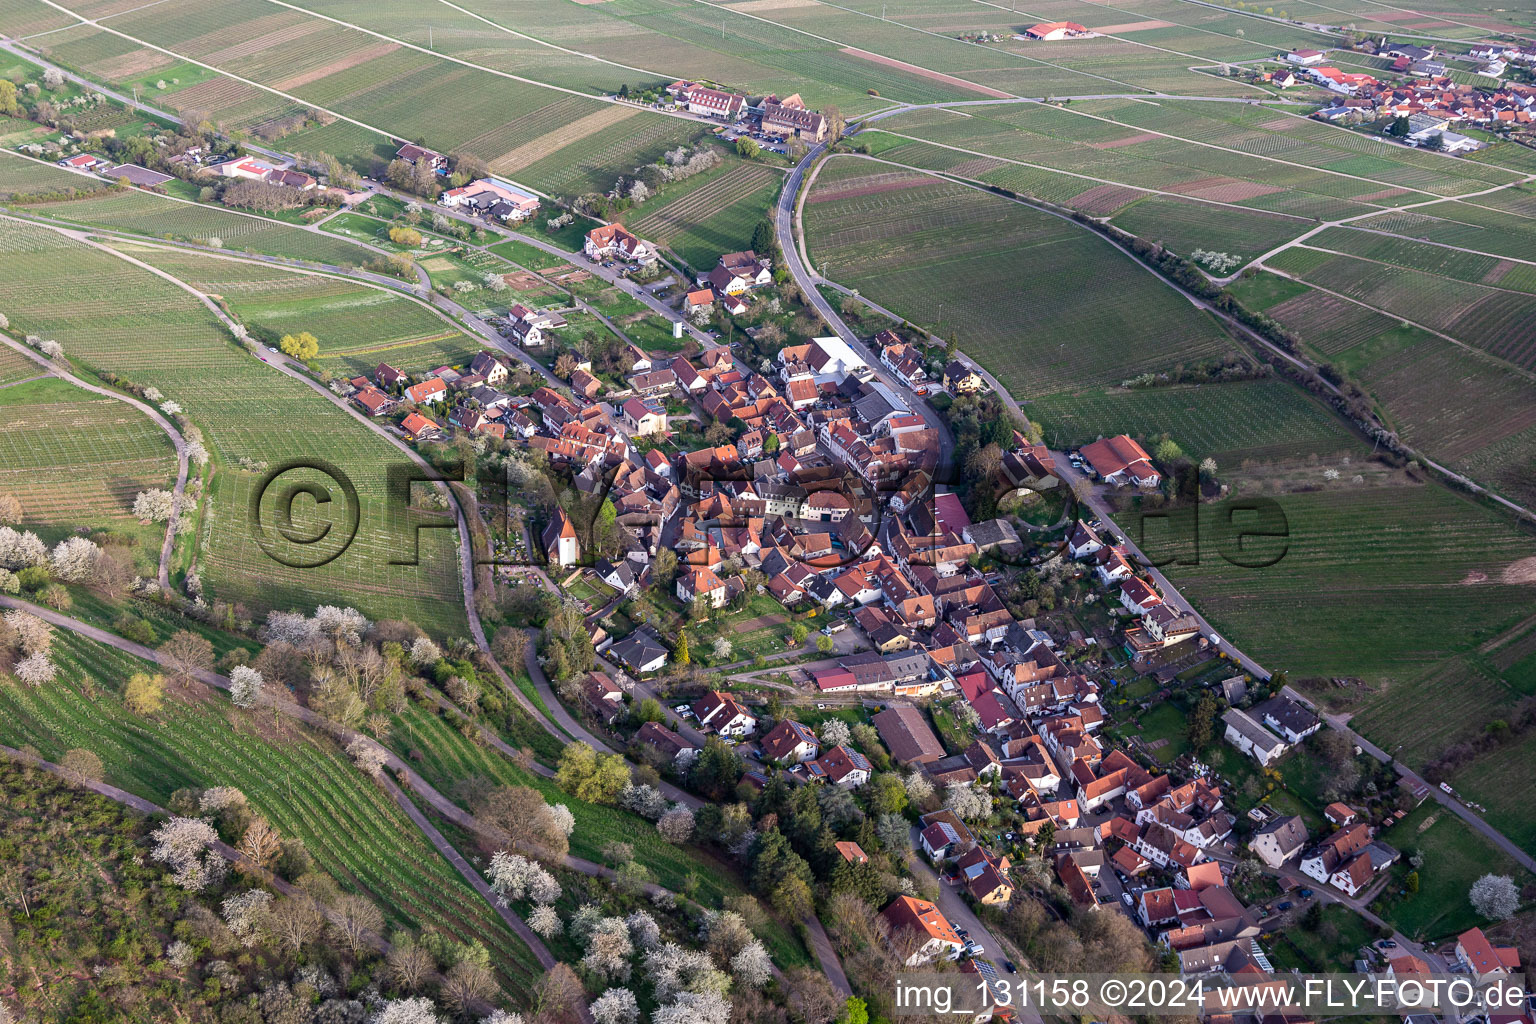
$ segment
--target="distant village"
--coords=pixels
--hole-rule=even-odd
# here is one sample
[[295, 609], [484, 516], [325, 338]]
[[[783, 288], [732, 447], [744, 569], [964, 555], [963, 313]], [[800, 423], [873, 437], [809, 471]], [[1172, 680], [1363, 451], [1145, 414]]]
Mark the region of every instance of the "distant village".
[[1536, 117], [1536, 86], [1501, 81], [1510, 66], [1536, 67], [1536, 51], [1495, 44], [1476, 46], [1457, 58], [1478, 64], [1477, 77], [1489, 79], [1486, 84], [1453, 81], [1447, 62], [1453, 57], [1434, 47], [1384, 41], [1360, 44], [1364, 52], [1391, 62], [1387, 70], [1397, 77], [1387, 82], [1370, 73], [1346, 71], [1330, 64], [1328, 52], [1310, 49], [1291, 50], [1281, 56], [1287, 68], [1262, 74], [1263, 79], [1283, 88], [1306, 82], [1324, 87], [1338, 97], [1312, 115], [1321, 120], [1346, 124], [1403, 119], [1396, 133], [1405, 145], [1426, 147], [1453, 154], [1473, 152], [1489, 144], [1451, 129], [1462, 126], [1497, 132], [1517, 131], [1528, 128]]

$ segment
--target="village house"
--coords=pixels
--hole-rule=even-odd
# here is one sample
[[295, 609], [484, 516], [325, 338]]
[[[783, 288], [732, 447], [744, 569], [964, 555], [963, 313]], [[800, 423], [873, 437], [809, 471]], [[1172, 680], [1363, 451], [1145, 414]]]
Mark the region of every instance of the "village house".
[[598, 720], [611, 727], [625, 711], [624, 692], [605, 672], [589, 672], [582, 682], [581, 697], [589, 712]]
[[414, 412], [407, 415], [401, 423], [401, 429], [410, 440], [417, 442], [431, 440], [442, 436], [443, 432], [441, 426], [429, 418]]
[[881, 914], [889, 926], [891, 934], [916, 947], [904, 960], [908, 967], [930, 962], [940, 955], [952, 960], [959, 957], [963, 943], [955, 929], [933, 903], [901, 894]]
[[814, 733], [807, 727], [791, 719], [783, 719], [764, 735], [761, 740], [762, 755], [765, 760], [789, 763], [799, 763], [813, 760], [819, 755], [819, 743]]
[[832, 748], [813, 760], [806, 762], [803, 766], [812, 781], [826, 780], [848, 789], [856, 788], [869, 781], [873, 771], [871, 763], [860, 753], [842, 745]]
[[738, 296], [749, 290], [763, 287], [772, 283], [772, 271], [768, 261], [760, 258], [752, 249], [720, 255], [717, 265], [696, 280], [700, 288], [710, 288], [719, 296]]
[[597, 261], [613, 258], [638, 262], [643, 264], [653, 262], [656, 257], [654, 248], [617, 223], [597, 227], [588, 232], [585, 239], [583, 251], [590, 260]]
[[645, 722], [636, 734], [636, 741], [659, 750], [669, 762], [676, 762], [684, 753], [698, 749], [678, 734], [657, 722]]
[[1082, 446], [1081, 454], [1096, 475], [1107, 484], [1116, 485], [1129, 483], [1141, 488], [1155, 488], [1161, 483], [1161, 475], [1153, 466], [1150, 457], [1138, 442], [1123, 434]]
[[686, 605], [697, 599], [703, 600], [709, 607], [719, 609], [727, 603], [727, 585], [709, 566], [693, 566], [685, 569], [679, 576], [676, 582], [676, 595]]
[[693, 85], [679, 92], [678, 98], [689, 113], [731, 121], [739, 120], [743, 115], [747, 106], [747, 97], [706, 87], [701, 85]]
[[1253, 757], [1261, 766], [1267, 766], [1280, 757], [1289, 749], [1288, 745], [1243, 710], [1231, 707], [1222, 717], [1225, 727], [1224, 739], [1236, 747], [1243, 753]]
[[1310, 710], [1298, 702], [1281, 694], [1253, 706], [1250, 714], [1292, 745], [1298, 744], [1321, 728], [1321, 720]]
[[447, 388], [443, 380], [437, 377], [433, 377], [405, 389], [405, 396], [408, 400], [417, 404], [429, 404], [441, 401], [447, 393]]
[[741, 737], [751, 735], [756, 731], [757, 719], [729, 695], [718, 691], [711, 691], [692, 705], [692, 710], [698, 721], [700, 728], [717, 733], [722, 736]]
[[1274, 819], [1258, 831], [1249, 843], [1249, 848], [1260, 861], [1269, 867], [1277, 869], [1300, 853], [1309, 840], [1305, 824], [1298, 815], [1290, 815]]
[[1520, 970], [1521, 963], [1518, 948], [1511, 946], [1494, 947], [1479, 927], [1474, 927], [1458, 936], [1454, 951], [1457, 962], [1480, 984], [1505, 976]]
[[505, 222], [522, 221], [538, 211], [540, 203], [536, 196], [506, 181], [493, 177], [487, 177], [444, 192], [438, 199], [438, 204], [451, 208], [456, 207]]
[[440, 153], [412, 143], [406, 143], [397, 150], [396, 158], [404, 160], [414, 165], [421, 160], [425, 160], [434, 171], [446, 172], [449, 165], [449, 158]]
[[665, 666], [669, 652], [656, 635], [647, 628], [643, 627], [611, 645], [607, 652], [635, 674], [640, 675], [658, 671]]
[[667, 416], [663, 409], [645, 402], [638, 398], [627, 399], [622, 408], [623, 421], [632, 436], [648, 436], [667, 433]]
[[797, 137], [806, 143], [814, 145], [825, 140], [830, 126], [827, 118], [819, 112], [807, 109], [797, 94], [781, 100], [771, 97], [766, 98], [761, 107], [761, 128], [764, 133], [786, 138]]

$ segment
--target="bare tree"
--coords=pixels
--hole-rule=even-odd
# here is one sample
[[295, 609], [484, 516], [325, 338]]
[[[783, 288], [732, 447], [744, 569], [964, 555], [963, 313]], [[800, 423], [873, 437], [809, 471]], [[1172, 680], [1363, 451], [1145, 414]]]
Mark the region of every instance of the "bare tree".
[[431, 953], [419, 945], [414, 936], [407, 933], [393, 936], [391, 949], [387, 955], [386, 960], [390, 976], [400, 988], [408, 992], [415, 992], [426, 979], [433, 969], [433, 959]]
[[188, 630], [181, 630], [171, 636], [157, 651], [163, 656], [163, 662], [176, 680], [186, 683], [194, 681], [198, 671], [211, 669], [214, 659], [212, 644], [204, 638]]
[[282, 945], [295, 955], [318, 937], [325, 925], [325, 918], [317, 905], [308, 895], [301, 893], [275, 903], [268, 916], [269, 928]]
[[77, 785], [87, 781], [100, 781], [103, 777], [104, 771], [101, 759], [92, 751], [81, 748], [75, 748], [66, 752], [62, 758], [60, 764], [64, 771], [66, 779]]
[[332, 904], [333, 925], [355, 960], [371, 937], [377, 935], [383, 928], [383, 917], [376, 905], [361, 895], [349, 894], [343, 896]]
[[454, 964], [447, 973], [441, 987], [442, 997], [449, 1007], [457, 1012], [464, 1012], [479, 1001], [489, 998], [496, 990], [495, 982], [488, 967], [481, 963], [466, 959]]
[[237, 847], [237, 851], [244, 857], [246, 862], [259, 871], [267, 870], [282, 850], [282, 838], [264, 819], [257, 817], [246, 829]]

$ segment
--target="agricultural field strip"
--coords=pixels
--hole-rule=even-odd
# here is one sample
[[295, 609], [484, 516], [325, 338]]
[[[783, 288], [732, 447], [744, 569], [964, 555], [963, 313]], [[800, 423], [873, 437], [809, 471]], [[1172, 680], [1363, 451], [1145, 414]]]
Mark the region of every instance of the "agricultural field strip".
[[[280, 90], [112, 28], [82, 17], [54, 0], [38, 0], [43, 3], [86, 24], [126, 40], [220, 75], [226, 78], [276, 96], [296, 105], [315, 109], [358, 127], [397, 142], [409, 141], [405, 137]], [[411, 49], [426, 55], [506, 79], [595, 101], [617, 104], [632, 108], [632, 105], [561, 86], [552, 85], [433, 51], [415, 44], [277, 0], [265, 0], [279, 6]], [[690, 115], [651, 111], [658, 114], [698, 124], [698, 119]]]
[[[1099, 33], [1106, 38], [1175, 56], [1188, 58], [1197, 62], [1190, 70], [1200, 67], [1214, 67], [1224, 62], [1211, 62], [1208, 58], [1150, 43], [1127, 36], [1110, 33]], [[970, 0], [978, 5], [1004, 11], [1015, 17], [1038, 18], [1043, 21], [1049, 20], [1046, 16], [1015, 8], [1007, 8], [990, 0]], [[1237, 37], [1192, 25], [1180, 25], [1179, 27], [1194, 31], [1198, 31], [1256, 47], [1260, 45]], [[1267, 95], [1266, 91], [1259, 87], [1248, 83], [1237, 83], [1254, 90]], [[1107, 6], [1106, 10], [1115, 14], [1130, 14]], [[1079, 0], [1085, 4], [1089, 4], [1090, 0]], [[1256, 56], [1255, 61], [1265, 59]], [[901, 24], [899, 15], [896, 23]], [[839, 6], [837, 9], [848, 10]], [[826, 0], [819, 0], [825, 4]]]
[[[1109, 178], [1063, 169], [933, 141], [880, 127], [881, 132], [916, 143], [952, 151], [980, 158], [990, 159], [1066, 177], [1078, 178], [1100, 184], [1117, 186], [1179, 200], [1186, 200], [1203, 204], [1237, 209], [1245, 213], [1269, 213], [1273, 216], [1313, 223], [1314, 219], [1298, 215], [1267, 211], [1257, 211], [1252, 207], [1139, 185], [1135, 185]], [[949, 172], [943, 172], [956, 177], [967, 177]]]
[[[427, 577], [419, 578], [409, 583], [407, 589], [392, 588], [388, 585], [373, 586], [371, 580], [364, 591], [382, 600], [409, 599], [419, 602], [411, 606], [413, 610], [410, 615], [422, 616], [416, 621], [430, 621], [436, 624], [437, 618], [433, 615], [428, 615], [425, 609], [430, 607], [436, 610], [436, 605], [424, 605], [419, 603], [420, 595], [432, 593], [459, 593], [463, 581], [455, 577], [450, 582], [445, 573], [440, 581]], [[115, 262], [134, 266], [174, 285], [179, 294], [183, 292], [196, 296], [196, 291], [169, 274], [101, 244], [82, 237], [70, 237], [79, 234], [56, 226], [28, 221], [17, 221], [40, 231], [44, 234], [56, 237], [68, 244], [84, 245], [94, 252], [99, 251], [111, 256]], [[377, 436], [377, 428], [352, 411], [327, 391], [307, 378], [282, 366], [271, 365], [273, 368], [307, 385], [329, 403], [325, 408], [333, 408], [361, 423]], [[218, 442], [222, 448], [225, 443], [239, 438], [239, 431], [231, 426], [224, 442]], [[200, 307], [211, 310], [222, 319], [222, 314], [204, 298]], [[380, 554], [379, 565], [384, 563], [382, 552], [393, 548], [379, 549], [370, 536], [369, 542]], [[362, 581], [350, 577], [346, 582], [347, 588], [353, 588]], [[462, 628], [461, 623], [444, 622], [444, 629]], [[243, 542], [249, 540], [248, 531], [241, 530], [239, 535]], [[278, 586], [277, 577], [268, 578], [268, 587]], [[350, 441], [371, 435], [352, 435], [345, 440]], [[354, 546], [360, 553], [360, 557], [370, 554], [359, 546]], [[237, 480], [228, 486], [242, 487], [242, 482]], [[341, 591], [355, 598], [356, 592], [349, 590]], [[380, 435], [392, 443], [399, 443], [386, 435]], [[214, 554], [223, 551], [222, 547], [215, 545]], [[248, 563], [242, 563], [242, 571], [248, 571]], [[215, 478], [215, 488], [220, 487], [219, 478]], [[461, 570], [461, 566], [455, 558], [455, 568]], [[450, 603], [448, 607], [457, 607], [457, 603]], [[341, 587], [342, 581], [338, 580], [336, 586]], [[436, 589], [439, 582], [443, 590]], [[227, 552], [228, 557], [237, 557]], [[237, 503], [234, 507], [244, 507]]]
[[[728, 5], [717, 4], [710, 0], [692, 0], [692, 2], [723, 12], [772, 25], [778, 28], [788, 30], [840, 48], [862, 49], [844, 41], [810, 32], [804, 29], [772, 21], [752, 13], [733, 9]], [[1096, 79], [1133, 90], [1139, 94], [1151, 92], [1141, 86], [1044, 60], [1001, 50], [995, 50], [972, 43], [964, 43], [990, 53], [1007, 53], [1021, 61], [1037, 65], [1048, 66], [1072, 74]], [[895, 24], [905, 29], [952, 42], [964, 42], [953, 37], [889, 21], [885, 24]], [[930, 68], [923, 69], [950, 77], [956, 77], [953, 73], [936, 71]], [[875, 17], [845, 8], [837, 8], [867, 17]], [[924, 67], [913, 61], [903, 61], [915, 67]], [[999, 89], [1003, 93], [1009, 90]]]
[[[448, 0], [435, 0], [440, 4], [504, 33], [565, 54], [626, 70], [660, 77], [673, 78], [677, 76], [672, 72], [662, 72], [621, 63], [594, 54], [568, 48], [516, 30], [492, 20]], [[282, 6], [294, 6], [288, 4]]]
[[[1441, 278], [1454, 283], [1472, 286], [1480, 290], [1485, 289], [1529, 298], [1536, 297], [1536, 293], [1528, 290], [1506, 288], [1495, 284], [1467, 281], [1449, 277], [1431, 270], [1406, 264], [1394, 263], [1357, 253], [1334, 249], [1308, 242], [1297, 242], [1293, 248], [1310, 250], [1375, 264], [1389, 271], [1408, 270]], [[1536, 262], [1524, 260], [1509, 259], [1510, 262], [1517, 262], [1536, 267]], [[1394, 238], [1402, 237], [1386, 232], [1375, 232]], [[1477, 253], [1496, 259], [1507, 259], [1489, 254]], [[1416, 241], [1404, 237], [1403, 241]]]
[[[1262, 257], [1249, 266], [1260, 266], [1268, 272], [1305, 284], [1318, 292], [1336, 297], [1395, 320], [1408, 324], [1435, 336], [1481, 358], [1496, 360], [1500, 366], [1536, 380], [1536, 376], [1530, 371], [1514, 365], [1483, 349], [1398, 313], [1377, 307], [1356, 298], [1308, 280], [1300, 276], [1262, 263]], [[1338, 253], [1328, 250], [1313, 250], [1353, 258], [1350, 254]], [[1403, 269], [1385, 265], [1394, 270]], [[1528, 510], [1521, 509], [1529, 514], [1536, 515]]]
[[[1484, 251], [1437, 241], [1427, 241], [1421, 238], [1413, 238], [1399, 233], [1377, 228], [1364, 227], [1357, 223], [1340, 224], [1334, 225], [1347, 230], [1410, 241], [1417, 245], [1448, 249], [1453, 251], [1536, 267], [1536, 260], [1526, 259]], [[1296, 239], [1293, 244], [1301, 243], [1302, 239]]]
[[[1374, 0], [1361, 0], [1373, 6], [1396, 12], [1417, 15], [1427, 20], [1439, 21], [1460, 26], [1472, 30], [1481, 37], [1491, 34], [1490, 29], [1459, 21], [1445, 13], [1431, 14], [1421, 10], [1399, 7]], [[1308, 6], [1342, 15], [1348, 20], [1340, 24], [1349, 24], [1358, 19], [1363, 12], [1352, 12], [1328, 6], [1315, 0], [1308, 0]], [[1465, 44], [1466, 39], [1431, 35], [1415, 30], [1408, 34], [1414, 38]], [[1273, 23], [1277, 20], [1261, 16], [1256, 12], [1231, 9], [1230, 13]], [[1179, 0], [1193, 6], [1208, 7], [1213, 6], [1200, 0]]]
[[235, 74], [169, 49], [101, 24], [95, 20], [82, 18], [74, 12], [52, 0], [38, 1], [65, 14], [78, 18], [81, 24], [89, 25], [143, 47], [162, 53], [189, 64], [217, 74], [228, 79], [279, 97], [294, 104], [315, 109], [353, 125], [402, 143], [408, 140], [393, 133], [319, 105]]
[[[1395, 184], [1391, 182], [1327, 168], [1295, 163], [1275, 156], [1250, 153], [1213, 143], [1183, 137], [1148, 127], [1130, 124], [1068, 106], [1056, 109], [1078, 116], [1123, 128], [1134, 128], [1138, 131], [1164, 138], [1172, 141], [1262, 161], [1275, 163], [1301, 171], [1326, 174], [1362, 182], [1376, 186], [1398, 188], [1431, 197], [1437, 202], [1452, 198], [1460, 200], [1477, 196], [1532, 180], [1536, 175], [1527, 175], [1515, 181], [1502, 183], [1489, 189], [1460, 196], [1445, 196], [1412, 186]], [[994, 154], [960, 149], [975, 156], [990, 157]], [[865, 119], [865, 125], [889, 115], [881, 114]], [[1023, 100], [1024, 104], [1038, 101]], [[929, 141], [918, 138], [912, 141]], [[1404, 209], [1408, 207], [1397, 207], [1393, 209]], [[893, 135], [901, 133], [888, 132]]]
[[[287, 274], [320, 278], [374, 291], [393, 298], [406, 299], [437, 316], [453, 332], [477, 344], [481, 340], [468, 333], [445, 312], [406, 291], [317, 268], [269, 263], [247, 255], [223, 252], [211, 252], [200, 249], [195, 252], [200, 257], [252, 265], [274, 270]], [[120, 235], [115, 236], [138, 247], [184, 253], [190, 252], [187, 248], [158, 240], [129, 235]], [[107, 236], [111, 232], [101, 232]]]
[[[1143, 86], [1138, 86], [1115, 79], [1085, 71], [1080, 68], [1059, 64], [1011, 50], [1002, 50], [984, 47], [979, 44], [968, 44], [978, 46], [990, 53], [1005, 54], [1023, 60], [1094, 77], [1116, 84], [1125, 85], [1140, 92], [1154, 92]], [[1121, 42], [1126, 42], [1181, 57], [1185, 57], [1202, 63], [1207, 62], [1207, 58], [1161, 47], [1141, 41], [1113, 36], [1109, 36]], [[895, 20], [878, 19], [887, 24], [895, 24], [907, 30], [944, 39], [956, 38], [901, 22], [899, 15]], [[814, 0], [819, 5], [872, 19], [876, 16], [870, 13], [832, 3], [827, 0]], [[1261, 93], [1266, 91], [1247, 83], [1238, 83]], [[1028, 17], [1036, 17], [1025, 12], [1010, 12]], [[999, 7], [994, 3], [986, 6]]]

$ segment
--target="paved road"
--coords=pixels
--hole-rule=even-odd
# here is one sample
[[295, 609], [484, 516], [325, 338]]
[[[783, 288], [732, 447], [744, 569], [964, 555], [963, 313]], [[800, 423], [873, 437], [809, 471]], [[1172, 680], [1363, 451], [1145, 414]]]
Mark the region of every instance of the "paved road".
[[953, 457], [955, 442], [947, 423], [927, 401], [921, 398], [882, 364], [879, 358], [847, 325], [816, 287], [822, 280], [808, 265], [797, 240], [796, 223], [800, 218], [798, 196], [807, 171], [827, 148], [827, 144], [820, 144], [809, 151], [796, 165], [781, 192], [775, 213], [775, 232], [787, 266], [805, 299], [842, 340], [863, 357], [879, 380], [904, 398], [911, 410], [923, 416], [926, 426], [937, 431], [940, 440], [936, 480], [947, 480]]
[[135, 398], [87, 382], [75, 376], [66, 369], [67, 364], [56, 364], [29, 347], [0, 334], [0, 342], [47, 368], [49, 372], [46, 376], [56, 376], [84, 390], [124, 402], [134, 407], [154, 421], [169, 437], [176, 453], [178, 465], [177, 478], [173, 488], [173, 510], [167, 524], [158, 564], [158, 581], [163, 590], [170, 590], [168, 568], [174, 544], [175, 530], [189, 474], [189, 461], [185, 440], [175, 425], [157, 409]]

